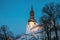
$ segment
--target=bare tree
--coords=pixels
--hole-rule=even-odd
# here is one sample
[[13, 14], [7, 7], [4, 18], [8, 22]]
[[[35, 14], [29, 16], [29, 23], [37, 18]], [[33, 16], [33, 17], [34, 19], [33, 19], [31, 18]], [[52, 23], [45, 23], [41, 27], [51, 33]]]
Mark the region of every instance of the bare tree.
[[15, 36], [13, 34], [6, 25], [2, 25], [0, 29], [1, 32], [0, 33], [1, 34], [0, 38], [3, 40], [8, 40], [10, 36], [12, 38]]
[[[56, 36], [56, 40], [58, 40], [58, 37], [56, 25], [56, 19], [59, 18], [60, 18], [59, 14], [60, 16], [60, 11], [59, 7], [60, 9], [60, 4], [48, 3], [50, 4], [47, 4], [43, 7], [42, 12], [46, 14], [50, 17], [52, 21], [54, 26], [53, 25], [55, 32]], [[58, 13], [58, 17], [57, 15]]]

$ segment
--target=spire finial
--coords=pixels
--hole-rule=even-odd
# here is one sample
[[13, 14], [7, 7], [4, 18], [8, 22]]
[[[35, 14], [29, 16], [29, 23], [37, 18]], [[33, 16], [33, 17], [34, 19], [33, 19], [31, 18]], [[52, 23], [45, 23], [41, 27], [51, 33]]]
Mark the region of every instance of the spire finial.
[[33, 6], [31, 6], [30, 17], [30, 19], [34, 19], [34, 13]]
[[28, 22], [32, 21], [35, 22], [34, 17], [34, 13], [33, 6], [31, 6], [30, 15], [30, 20], [29, 18]]
[[31, 6], [31, 10], [33, 10], [33, 6]]
[[31, 9], [31, 11], [29, 11], [34, 13], [33, 6], [32, 4]]

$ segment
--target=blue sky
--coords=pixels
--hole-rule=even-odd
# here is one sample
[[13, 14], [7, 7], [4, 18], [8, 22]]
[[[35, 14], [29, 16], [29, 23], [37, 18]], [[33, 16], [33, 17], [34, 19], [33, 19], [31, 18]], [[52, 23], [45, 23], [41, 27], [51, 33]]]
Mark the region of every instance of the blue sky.
[[0, 0], [0, 26], [3, 25], [7, 25], [14, 34], [14, 35], [18, 35], [26, 32], [26, 28], [27, 22], [29, 18], [30, 11], [31, 7], [32, 4], [33, 6], [34, 11], [35, 15], [35, 18], [38, 24], [39, 17], [43, 16], [42, 15], [42, 11], [41, 13], [43, 6], [47, 3], [52, 2], [56, 2], [56, 3], [60, 2], [59, 0]]

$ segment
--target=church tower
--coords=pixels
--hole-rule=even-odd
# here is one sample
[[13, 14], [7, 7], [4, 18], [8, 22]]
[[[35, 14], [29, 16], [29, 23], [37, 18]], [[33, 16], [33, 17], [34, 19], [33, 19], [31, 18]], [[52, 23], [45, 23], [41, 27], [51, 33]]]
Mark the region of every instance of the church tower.
[[34, 18], [34, 11], [32, 6], [30, 12], [30, 17], [27, 24], [26, 31], [27, 34], [34, 33], [32, 32], [36, 31], [31, 29], [34, 28], [37, 24]]
[[36, 22], [34, 18], [34, 11], [32, 6], [31, 8], [30, 15], [30, 20], [29, 18], [28, 22]]

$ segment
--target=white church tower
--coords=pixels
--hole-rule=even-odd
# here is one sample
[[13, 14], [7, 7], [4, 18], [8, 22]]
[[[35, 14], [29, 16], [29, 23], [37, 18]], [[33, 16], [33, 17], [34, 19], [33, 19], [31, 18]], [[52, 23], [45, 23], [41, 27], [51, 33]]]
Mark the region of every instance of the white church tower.
[[34, 29], [33, 29], [37, 24], [34, 18], [34, 12], [33, 8], [31, 8], [30, 13], [30, 17], [27, 24], [26, 30], [26, 34], [30, 34], [38, 30], [36, 29], [38, 28]]

